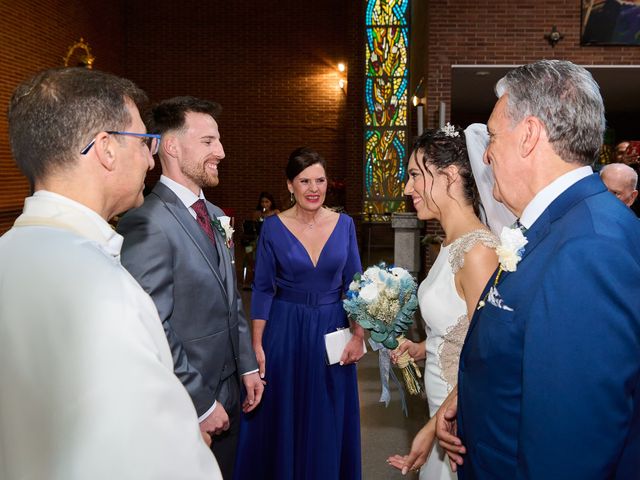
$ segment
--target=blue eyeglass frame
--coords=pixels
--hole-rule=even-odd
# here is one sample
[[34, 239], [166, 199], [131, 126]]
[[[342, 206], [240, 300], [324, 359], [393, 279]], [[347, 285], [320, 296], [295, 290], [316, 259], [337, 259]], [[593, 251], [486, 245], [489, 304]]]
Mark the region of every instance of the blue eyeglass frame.
[[[120, 135], [131, 136], [141, 138], [148, 138], [150, 142], [146, 143], [146, 144], [151, 154], [154, 155], [158, 152], [161, 136], [160, 134], [138, 133], [122, 131], [105, 131], [105, 133], [115, 135]], [[90, 143], [81, 150], [81, 155], [85, 155], [91, 149], [95, 142], [95, 137]], [[155, 145], [154, 151], [151, 151], [151, 145], [153, 145], [153, 139], [156, 139], [157, 141]]]

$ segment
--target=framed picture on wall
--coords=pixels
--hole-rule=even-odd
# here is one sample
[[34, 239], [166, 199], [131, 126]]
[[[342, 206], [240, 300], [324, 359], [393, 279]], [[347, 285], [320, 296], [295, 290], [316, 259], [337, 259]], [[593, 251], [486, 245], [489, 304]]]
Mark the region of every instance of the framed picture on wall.
[[581, 0], [581, 45], [631, 45], [640, 46], [640, 0]]

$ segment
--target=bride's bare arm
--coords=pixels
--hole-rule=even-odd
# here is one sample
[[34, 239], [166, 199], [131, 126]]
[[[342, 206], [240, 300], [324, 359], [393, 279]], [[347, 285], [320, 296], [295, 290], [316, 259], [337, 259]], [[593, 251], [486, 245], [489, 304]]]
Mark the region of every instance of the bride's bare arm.
[[465, 254], [463, 267], [456, 274], [456, 283], [460, 290], [461, 295], [467, 305], [468, 319], [470, 321], [480, 299], [480, 297], [488, 281], [498, 265], [498, 260], [494, 249], [478, 242], [470, 251]]

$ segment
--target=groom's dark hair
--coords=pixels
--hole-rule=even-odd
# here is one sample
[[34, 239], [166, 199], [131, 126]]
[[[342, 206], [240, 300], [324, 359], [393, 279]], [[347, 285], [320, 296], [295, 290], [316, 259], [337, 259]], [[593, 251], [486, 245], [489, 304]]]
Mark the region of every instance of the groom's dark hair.
[[223, 109], [218, 103], [207, 100], [200, 99], [192, 96], [178, 96], [163, 101], [154, 105], [145, 116], [145, 123], [149, 133], [164, 134], [169, 131], [181, 130], [185, 127], [186, 114], [190, 112], [209, 114], [212, 118], [217, 119]]

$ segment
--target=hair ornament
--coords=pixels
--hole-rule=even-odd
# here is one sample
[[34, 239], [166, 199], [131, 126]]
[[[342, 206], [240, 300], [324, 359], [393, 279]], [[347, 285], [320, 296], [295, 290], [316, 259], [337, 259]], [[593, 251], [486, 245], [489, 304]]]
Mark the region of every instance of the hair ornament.
[[450, 137], [459, 137], [459, 133], [456, 129], [456, 127], [447, 122], [447, 124], [440, 129], [444, 134], [445, 136]]

